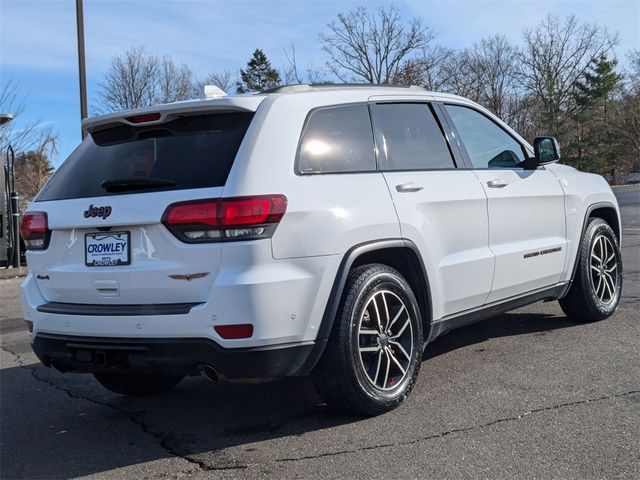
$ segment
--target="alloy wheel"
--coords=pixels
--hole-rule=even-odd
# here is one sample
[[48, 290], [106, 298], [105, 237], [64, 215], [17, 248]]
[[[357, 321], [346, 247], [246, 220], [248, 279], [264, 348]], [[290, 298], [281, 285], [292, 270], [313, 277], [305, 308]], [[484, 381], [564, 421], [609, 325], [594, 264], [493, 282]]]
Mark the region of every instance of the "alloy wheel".
[[378, 290], [371, 296], [360, 318], [358, 330], [358, 352], [361, 364], [369, 382], [377, 388], [383, 390], [391, 390], [401, 383], [407, 375], [414, 352], [413, 331], [410, 313], [405, 304], [398, 295], [388, 290]]
[[592, 289], [599, 301], [605, 304], [609, 304], [615, 300], [618, 281], [618, 265], [616, 252], [609, 238], [604, 235], [599, 235], [594, 241], [592, 245], [590, 259], [590, 278]]

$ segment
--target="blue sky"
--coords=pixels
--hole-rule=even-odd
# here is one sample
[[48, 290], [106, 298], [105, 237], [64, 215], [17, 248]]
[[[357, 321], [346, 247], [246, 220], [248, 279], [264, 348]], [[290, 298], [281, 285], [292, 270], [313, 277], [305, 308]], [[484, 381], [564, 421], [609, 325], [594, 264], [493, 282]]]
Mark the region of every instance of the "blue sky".
[[[263, 48], [275, 67], [284, 68], [287, 64], [283, 50], [294, 42], [299, 66], [311, 62], [321, 67], [326, 60], [318, 41], [318, 35], [337, 14], [360, 5], [375, 6], [392, 4], [399, 8], [404, 18], [419, 16], [437, 33], [437, 43], [450, 48], [463, 48], [484, 37], [502, 33], [515, 43], [520, 43], [522, 28], [536, 24], [549, 13], [561, 16], [575, 14], [581, 20], [598, 23], [619, 34], [621, 41], [616, 53], [621, 58], [631, 49], [640, 47], [640, 3], [636, 0], [556, 1], [505, 0], [501, 1], [469, 0], [432, 0], [391, 2], [311, 1], [270, 1], [114, 0], [84, 0], [89, 112], [98, 97], [98, 83], [112, 56], [131, 46], [145, 46], [149, 52], [172, 55], [177, 62], [188, 64], [199, 79], [214, 71], [237, 70], [244, 66], [255, 48]], [[77, 58], [74, 0], [0, 0], [0, 82], [15, 81], [27, 97], [23, 121], [39, 120], [52, 126], [59, 136], [59, 152], [52, 161], [57, 167], [80, 142]]]

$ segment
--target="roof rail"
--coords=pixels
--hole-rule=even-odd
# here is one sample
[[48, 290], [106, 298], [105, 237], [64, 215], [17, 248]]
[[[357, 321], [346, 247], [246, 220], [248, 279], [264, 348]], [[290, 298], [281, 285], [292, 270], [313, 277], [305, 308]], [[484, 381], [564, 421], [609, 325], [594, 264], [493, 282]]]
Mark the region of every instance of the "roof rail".
[[307, 84], [291, 84], [289, 85], [285, 85], [273, 87], [260, 91], [260, 93], [292, 93], [304, 91], [309, 91], [313, 89], [311, 85]]
[[390, 84], [351, 83], [313, 83], [311, 84], [293, 84], [274, 87], [262, 90], [261, 93], [292, 93], [322, 89], [356, 88], [399, 88], [419, 90], [426, 90], [422, 87], [414, 85]]

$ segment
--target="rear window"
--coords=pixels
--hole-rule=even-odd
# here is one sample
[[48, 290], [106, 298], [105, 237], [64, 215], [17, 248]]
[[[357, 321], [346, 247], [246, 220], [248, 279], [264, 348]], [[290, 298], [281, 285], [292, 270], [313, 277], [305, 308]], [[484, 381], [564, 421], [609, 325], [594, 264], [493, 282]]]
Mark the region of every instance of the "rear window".
[[119, 125], [96, 132], [86, 138], [83, 142], [59, 168], [37, 197], [36, 201], [43, 201], [138, 193], [146, 191], [173, 190], [218, 187], [224, 186], [236, 155], [252, 118], [253, 113], [224, 113], [182, 117], [160, 125], [140, 126]]
[[316, 109], [310, 114], [303, 132], [298, 154], [297, 168], [299, 173], [328, 173], [372, 171], [376, 170], [376, 162], [373, 137], [368, 107], [362, 104], [357, 104]]
[[375, 105], [373, 111], [374, 121], [377, 131], [378, 147], [381, 154], [381, 170], [418, 170], [455, 168], [455, 166], [444, 136], [428, 104], [418, 103], [390, 103]]

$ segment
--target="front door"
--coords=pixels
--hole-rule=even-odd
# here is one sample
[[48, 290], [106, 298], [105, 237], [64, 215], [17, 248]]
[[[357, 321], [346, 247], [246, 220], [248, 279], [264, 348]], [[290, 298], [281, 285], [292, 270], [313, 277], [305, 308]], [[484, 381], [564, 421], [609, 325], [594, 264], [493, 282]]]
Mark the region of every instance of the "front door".
[[567, 241], [565, 220], [564, 193], [556, 176], [544, 167], [533, 170], [525, 170], [520, 164], [529, 154], [525, 148], [516, 138], [486, 115], [470, 107], [459, 105], [444, 105], [464, 146], [470, 165], [487, 195], [489, 218], [489, 245], [496, 258], [494, 279], [487, 303], [501, 300], [553, 285], [559, 282], [565, 263]]

